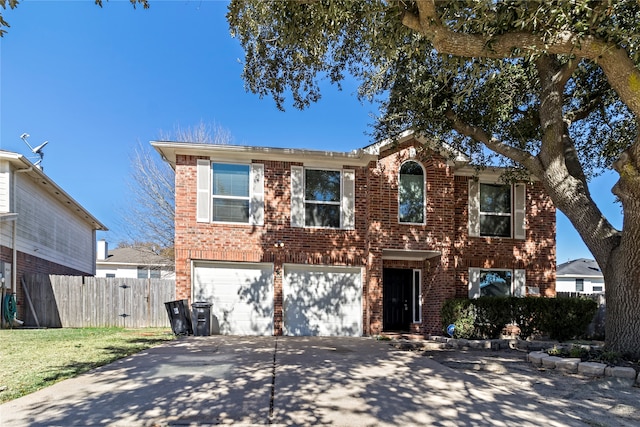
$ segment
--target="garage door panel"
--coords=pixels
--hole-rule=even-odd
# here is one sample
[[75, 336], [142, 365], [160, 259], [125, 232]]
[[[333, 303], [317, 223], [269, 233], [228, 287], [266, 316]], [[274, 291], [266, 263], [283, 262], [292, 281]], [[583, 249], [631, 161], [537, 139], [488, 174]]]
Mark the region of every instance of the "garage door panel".
[[350, 336], [362, 336], [362, 299], [361, 270], [357, 268], [349, 268], [297, 266], [287, 266], [285, 270], [285, 277], [283, 288], [284, 334], [289, 335]]
[[273, 335], [273, 264], [252, 264], [240, 263], [236, 264], [196, 263], [194, 269], [194, 278], [193, 301], [207, 301], [212, 303], [212, 332], [217, 334], [250, 335]]

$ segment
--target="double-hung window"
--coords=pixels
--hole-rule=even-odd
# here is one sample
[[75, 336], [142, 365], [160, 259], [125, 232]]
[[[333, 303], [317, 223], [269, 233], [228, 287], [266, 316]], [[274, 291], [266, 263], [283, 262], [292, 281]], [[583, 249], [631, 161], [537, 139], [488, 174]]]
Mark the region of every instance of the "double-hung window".
[[264, 165], [259, 163], [243, 164], [217, 162], [204, 159], [197, 159], [197, 182], [196, 215], [198, 222], [216, 222], [260, 225], [264, 225]]
[[341, 182], [341, 171], [331, 170], [305, 169], [305, 175], [304, 186], [305, 226], [310, 227], [321, 227], [340, 228]]
[[480, 183], [480, 236], [503, 237], [511, 237], [512, 210], [511, 197], [511, 185], [484, 184]]
[[494, 183], [485, 183], [471, 180], [469, 184], [469, 237], [498, 237], [503, 238], [526, 239], [526, 220], [525, 215], [526, 203], [525, 184], [518, 183], [511, 185], [506, 185]]
[[400, 167], [398, 193], [399, 201], [399, 223], [409, 223], [420, 224], [424, 223], [425, 215], [425, 192], [424, 171], [421, 165], [414, 161], [407, 161]]
[[355, 228], [355, 171], [346, 169], [337, 170], [298, 166], [291, 166], [291, 227], [300, 227], [329, 228], [351, 229]]
[[212, 220], [215, 222], [224, 222], [249, 223], [249, 213], [250, 197], [249, 186], [250, 170], [249, 165], [238, 164], [212, 163], [212, 170], [213, 181], [212, 190]]

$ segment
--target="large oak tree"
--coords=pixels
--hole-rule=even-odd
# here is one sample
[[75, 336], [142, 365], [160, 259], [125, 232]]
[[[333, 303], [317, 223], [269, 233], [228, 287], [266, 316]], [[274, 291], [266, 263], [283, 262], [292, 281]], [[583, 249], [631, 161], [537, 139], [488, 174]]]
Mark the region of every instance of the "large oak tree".
[[[639, 64], [640, 8], [637, 0], [605, 1], [543, 1], [450, 0], [395, 1], [303, 0], [296, 1], [232, 0], [227, 18], [233, 35], [238, 37], [245, 51], [244, 79], [249, 90], [262, 96], [272, 96], [279, 108], [284, 108], [290, 96], [295, 107], [304, 108], [321, 98], [320, 85], [323, 78], [339, 85], [349, 74], [361, 81], [359, 96], [380, 101], [383, 112], [376, 126], [375, 138], [398, 135], [402, 130], [410, 129], [471, 152], [477, 160], [492, 161], [488, 152], [540, 180], [557, 207], [568, 217], [601, 267], [605, 278], [607, 305], [606, 342], [609, 349], [640, 357], [640, 147], [637, 124], [640, 113], [640, 75]], [[593, 201], [588, 186], [589, 179], [604, 168], [612, 168], [620, 174], [613, 191], [622, 205], [624, 216], [622, 231], [614, 228]]]

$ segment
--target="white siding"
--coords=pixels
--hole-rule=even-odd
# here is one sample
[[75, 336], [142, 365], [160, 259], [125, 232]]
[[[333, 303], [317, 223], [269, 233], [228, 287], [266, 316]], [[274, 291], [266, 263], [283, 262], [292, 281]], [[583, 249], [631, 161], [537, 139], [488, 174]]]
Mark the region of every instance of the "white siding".
[[10, 199], [11, 172], [9, 163], [6, 161], [0, 161], [0, 213], [6, 213], [11, 212]]
[[45, 192], [27, 176], [21, 175], [16, 175], [15, 210], [18, 214], [18, 221], [16, 249], [20, 251], [55, 263], [73, 268], [83, 272], [93, 273], [95, 265], [95, 233], [92, 227], [63, 204]]
[[[556, 292], [576, 292], [576, 277], [566, 277], [562, 278], [556, 278]], [[591, 293], [597, 293], [601, 291], [594, 291], [593, 288], [595, 286], [602, 286], [602, 292], [606, 291], [604, 280], [603, 278], [594, 278], [584, 277], [583, 289], [582, 293], [590, 294]]]
[[[138, 270], [137, 266], [127, 266], [117, 265], [103, 266], [97, 265], [96, 270], [95, 277], [107, 277], [107, 274], [114, 274], [116, 278], [138, 278]], [[161, 270], [160, 277], [162, 279], [166, 279], [170, 280], [175, 279], [175, 272], [170, 270]]]

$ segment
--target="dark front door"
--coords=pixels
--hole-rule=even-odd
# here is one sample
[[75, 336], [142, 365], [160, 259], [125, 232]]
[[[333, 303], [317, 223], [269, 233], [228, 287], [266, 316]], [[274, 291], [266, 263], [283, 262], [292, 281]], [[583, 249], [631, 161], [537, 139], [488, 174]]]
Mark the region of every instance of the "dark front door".
[[412, 298], [413, 270], [409, 269], [396, 269], [388, 268], [383, 270], [383, 330], [388, 331], [409, 331], [410, 324], [412, 321]]

